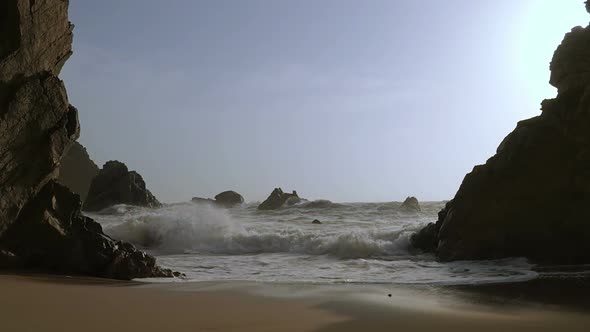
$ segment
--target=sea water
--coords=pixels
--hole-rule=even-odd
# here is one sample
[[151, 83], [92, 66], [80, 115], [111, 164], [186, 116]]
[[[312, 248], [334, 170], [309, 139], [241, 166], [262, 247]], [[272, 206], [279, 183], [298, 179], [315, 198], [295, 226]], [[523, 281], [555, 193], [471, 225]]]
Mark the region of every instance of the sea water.
[[[436, 220], [437, 213], [444, 206], [444, 202], [421, 202], [421, 212], [410, 212], [400, 209], [400, 203], [334, 203], [327, 201], [311, 201], [273, 211], [258, 211], [257, 202], [230, 209], [219, 208], [209, 204], [184, 203], [167, 205], [156, 210], [122, 205], [115, 206], [89, 216], [101, 223], [105, 232], [114, 238], [128, 241], [155, 256], [161, 266], [185, 273], [188, 281], [218, 281], [222, 280], [303, 283], [430, 284], [470, 284], [525, 281], [537, 277], [537, 273], [531, 270], [532, 266], [525, 259], [517, 258], [489, 261], [466, 261], [447, 263], [437, 262], [433, 255], [422, 253], [410, 246], [409, 237], [427, 223]], [[323, 224], [311, 224], [314, 219], [320, 220]]]

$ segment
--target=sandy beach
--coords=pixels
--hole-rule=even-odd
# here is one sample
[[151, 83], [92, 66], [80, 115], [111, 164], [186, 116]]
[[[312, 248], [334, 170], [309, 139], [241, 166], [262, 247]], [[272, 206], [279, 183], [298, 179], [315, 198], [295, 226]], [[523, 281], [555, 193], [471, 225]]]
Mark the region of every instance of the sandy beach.
[[302, 285], [278, 285], [258, 283], [149, 283], [123, 282], [63, 277], [1, 275], [0, 290], [2, 297], [0, 304], [0, 318], [4, 331], [394, 331], [586, 331], [590, 323], [590, 316], [581, 310], [563, 310], [559, 307], [509, 300], [505, 302], [479, 301], [477, 296], [471, 298], [459, 296], [460, 291], [392, 286]]

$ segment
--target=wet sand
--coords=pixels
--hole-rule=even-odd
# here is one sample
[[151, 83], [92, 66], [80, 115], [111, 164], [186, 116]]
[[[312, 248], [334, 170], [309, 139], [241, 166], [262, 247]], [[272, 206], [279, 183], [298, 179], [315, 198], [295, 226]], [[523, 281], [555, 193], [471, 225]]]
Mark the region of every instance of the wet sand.
[[[583, 306], [568, 307], [507, 297], [489, 287], [483, 292], [467, 289], [436, 287], [337, 285], [300, 285], [226, 282], [222, 283], [168, 283], [164, 284], [108, 281], [95, 279], [42, 276], [26, 276], [0, 275], [0, 326], [2, 331], [265, 331], [476, 331], [587, 331], [590, 324], [590, 312]], [[511, 284], [507, 289], [527, 287], [526, 283], [521, 285]], [[506, 301], [490, 300], [499, 296]]]

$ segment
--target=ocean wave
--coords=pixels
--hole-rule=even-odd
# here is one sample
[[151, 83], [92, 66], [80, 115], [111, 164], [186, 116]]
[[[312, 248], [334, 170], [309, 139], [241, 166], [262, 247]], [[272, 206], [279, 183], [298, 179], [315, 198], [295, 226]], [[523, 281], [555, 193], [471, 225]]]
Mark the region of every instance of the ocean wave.
[[121, 223], [105, 225], [105, 232], [115, 238], [127, 241], [140, 246], [157, 250], [168, 254], [193, 253], [226, 254], [293, 253], [313, 255], [329, 255], [341, 258], [361, 258], [379, 256], [387, 256], [408, 255], [409, 239], [410, 230], [382, 231], [352, 227], [335, 231], [328, 231], [322, 228], [304, 229], [295, 225], [275, 224], [257, 227], [247, 227], [230, 216], [227, 211], [212, 206], [198, 205], [182, 205], [169, 207], [135, 215], [128, 215]]

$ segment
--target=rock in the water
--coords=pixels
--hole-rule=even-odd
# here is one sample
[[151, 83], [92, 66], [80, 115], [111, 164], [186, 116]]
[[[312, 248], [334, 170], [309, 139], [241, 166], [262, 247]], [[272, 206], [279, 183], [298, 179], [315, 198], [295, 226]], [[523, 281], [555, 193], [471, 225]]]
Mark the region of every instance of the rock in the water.
[[284, 193], [281, 188], [275, 188], [268, 198], [258, 206], [258, 210], [275, 210], [280, 208], [285, 205], [290, 206], [299, 203], [301, 200], [296, 191], [294, 191], [290, 194], [288, 193]]
[[208, 198], [197, 197], [193, 197], [191, 200], [191, 202], [195, 203], [204, 204], [214, 204], [216, 203], [215, 200]]
[[97, 176], [93, 179], [86, 199], [83, 206], [83, 211], [99, 211], [105, 208], [118, 204], [124, 204], [147, 207], [158, 207], [162, 205], [147, 188], [143, 178], [136, 171], [129, 171], [126, 165], [118, 161], [107, 161]]
[[19, 267], [41, 269], [57, 273], [65, 273], [80, 274], [119, 279], [130, 279], [144, 277], [172, 277], [172, 271], [162, 269], [155, 265], [154, 258], [138, 250], [130, 244], [114, 240], [103, 233], [101, 225], [89, 218], [82, 215], [80, 211], [81, 203], [79, 196], [73, 193], [66, 187], [54, 181], [50, 181], [24, 208], [18, 220], [6, 231], [0, 241], [4, 250], [12, 254], [13, 264]]
[[234, 191], [225, 191], [215, 196], [215, 201], [218, 205], [226, 207], [232, 207], [240, 205], [244, 203], [244, 199], [243, 196], [238, 193]]
[[60, 163], [58, 181], [72, 190], [72, 191], [80, 196], [82, 201], [85, 201], [88, 192], [93, 179], [99, 172], [99, 168], [91, 159], [85, 148], [79, 142], [74, 142], [62, 159]]
[[314, 220], [313, 220], [312, 224], [322, 224], [322, 222], [320, 220], [316, 219]]
[[[554, 99], [543, 101], [541, 115], [518, 123], [516, 129], [504, 139], [498, 148], [496, 155], [490, 158], [485, 165], [477, 166], [465, 178], [455, 197], [447, 206], [436, 223], [414, 237], [414, 244], [426, 247], [431, 244], [439, 259], [444, 261], [469, 259], [490, 259], [506, 257], [526, 257], [540, 263], [574, 264], [590, 262], [590, 159], [590, 47], [590, 28], [577, 27], [567, 34], [555, 53], [551, 65], [551, 84], [558, 88], [558, 96]], [[429, 240], [432, 232], [436, 233], [433, 240]]]
[[407, 197], [400, 207], [400, 210], [405, 211], [419, 212], [421, 210], [418, 199], [415, 197]]

